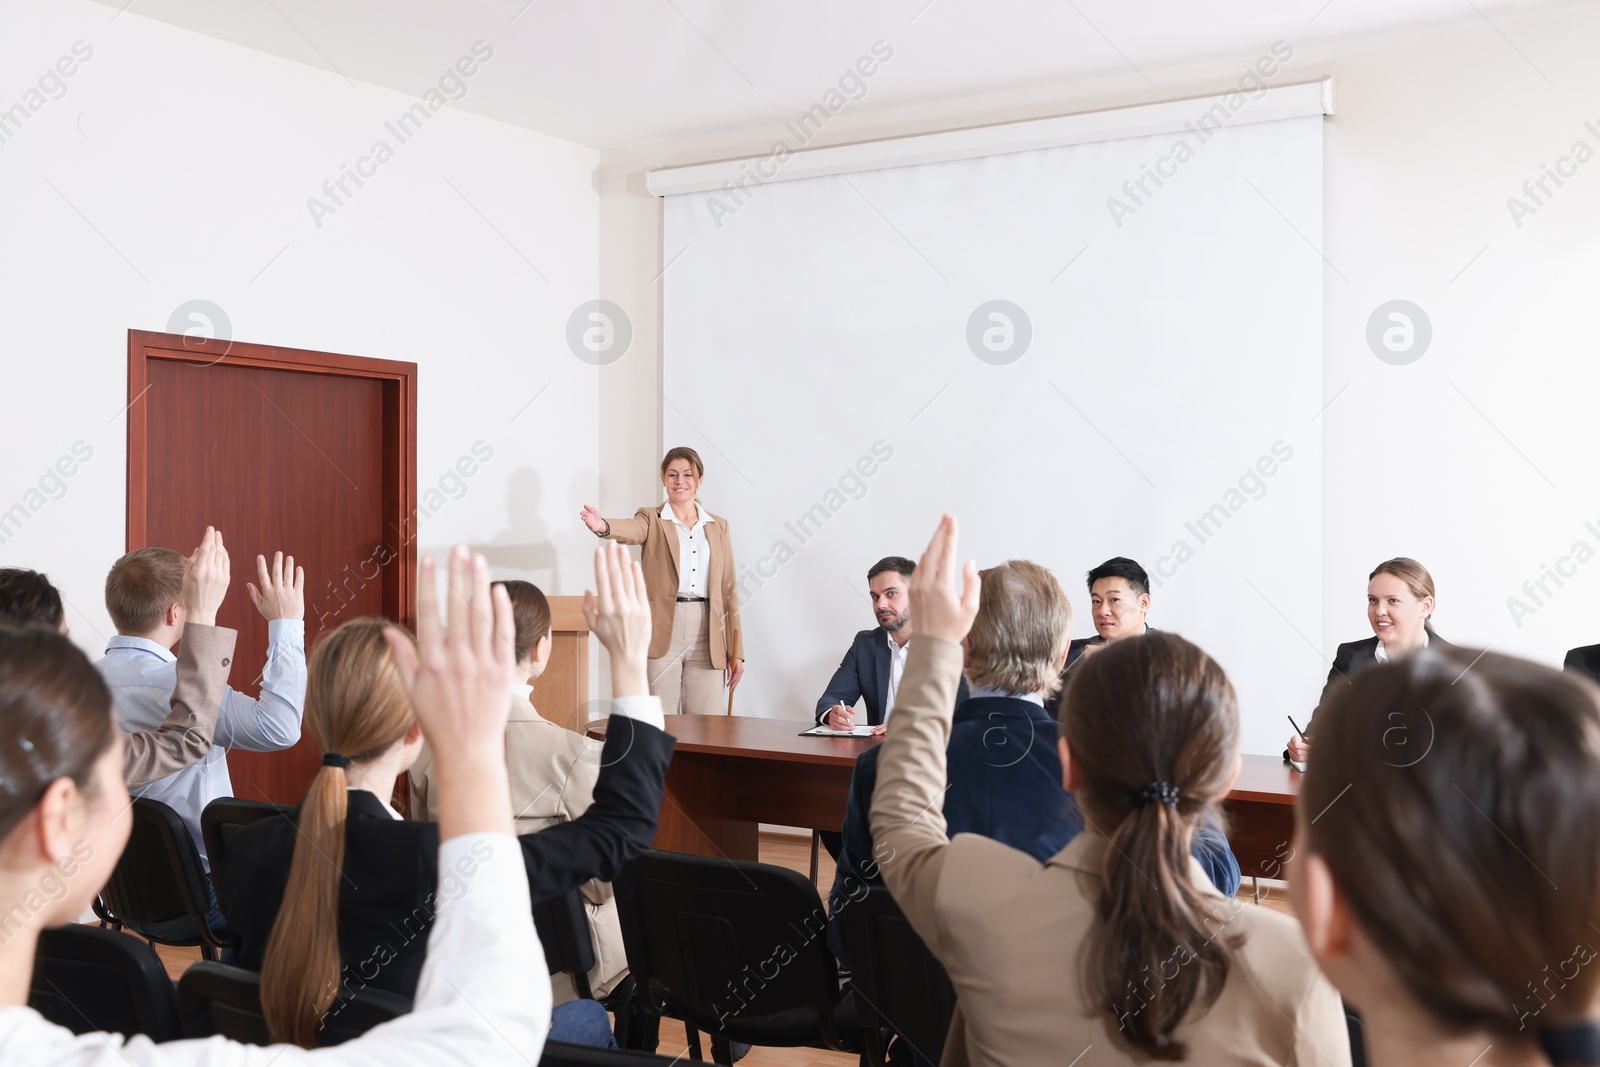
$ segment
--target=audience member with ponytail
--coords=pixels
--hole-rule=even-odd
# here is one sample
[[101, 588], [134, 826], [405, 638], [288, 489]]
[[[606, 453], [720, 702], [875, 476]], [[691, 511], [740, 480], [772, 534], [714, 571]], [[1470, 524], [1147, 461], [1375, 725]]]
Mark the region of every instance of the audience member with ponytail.
[[[76, 920], [109, 876], [129, 836], [128, 795], [121, 773], [123, 754], [106, 683], [68, 638], [44, 628], [0, 629], [0, 900], [14, 902], [0, 920], [0, 1062], [38, 1067], [234, 1067], [303, 1064], [469, 1065], [539, 1061], [551, 1010], [548, 981], [527, 963], [543, 956], [531, 919], [527, 880], [513, 833], [502, 741], [514, 661], [511, 607], [503, 592], [490, 594], [487, 563], [458, 547], [450, 562], [448, 635], [441, 634], [433, 561], [425, 558], [419, 569], [419, 648], [388, 636], [396, 655], [395, 675], [383, 682], [411, 704], [420, 727], [439, 739], [440, 822], [428, 863], [443, 873], [438, 894], [449, 902], [434, 923], [412, 1013], [337, 1048], [309, 1052], [292, 1046], [264, 1048], [235, 1044], [222, 1038], [161, 1044], [99, 1032], [77, 1035], [47, 1022], [25, 1005], [40, 929]], [[649, 637], [648, 612], [641, 608], [626, 626], [638, 662], [637, 692], [644, 693], [643, 652]], [[307, 986], [299, 998], [315, 1001], [318, 990]]]
[[1600, 692], [1585, 680], [1513, 657], [1457, 649], [1436, 648], [1360, 673], [1319, 711], [1319, 736], [1300, 792], [1290, 894], [1314, 956], [1362, 1019], [1373, 1067], [1505, 1067], [1554, 1063], [1600, 1063], [1593, 1016], [1600, 987]]
[[1338, 995], [1317, 969], [1293, 920], [1268, 909], [1222, 896], [1190, 854], [1196, 827], [1226, 793], [1239, 770], [1238, 716], [1234, 692], [1222, 670], [1197, 647], [1168, 632], [1117, 641], [1075, 668], [1061, 705], [1063, 787], [1075, 793], [1089, 828], [1045, 863], [996, 841], [967, 833], [948, 840], [939, 800], [947, 788], [946, 748], [965, 639], [979, 608], [980, 582], [970, 561], [956, 595], [956, 522], [947, 514], [911, 580], [910, 597], [918, 628], [880, 761], [870, 820], [884, 880], [918, 933], [948, 971], [959, 1000], [943, 1061], [947, 1067], [1057, 1063], [1142, 1064], [1153, 1061], [1349, 1065], [1348, 1031]]
[[[242, 830], [228, 851], [223, 876], [223, 908], [235, 937], [238, 964], [262, 971], [263, 1006], [274, 1038], [308, 1046], [342, 990], [369, 986], [412, 997], [431, 946], [427, 936], [454, 873], [436, 865], [438, 824], [402, 819], [388, 803], [397, 779], [419, 758], [427, 725], [414, 720], [404, 695], [399, 649], [410, 649], [410, 637], [398, 627], [376, 619], [347, 620], [319, 643], [310, 658], [305, 726], [326, 755], [294, 819], [265, 819]], [[650, 847], [674, 740], [664, 733], [659, 699], [647, 695], [643, 649], [649, 638], [649, 608], [641, 570], [620, 545], [610, 545], [595, 554], [600, 600], [585, 604], [593, 630], [612, 654], [615, 695], [592, 806], [572, 821], [517, 839], [533, 900], [557, 896], [594, 879], [613, 880], [625, 862]], [[609, 1031], [600, 1010], [598, 1029], [574, 1021], [596, 1006], [591, 1002], [558, 1012], [557, 1039], [604, 1045]], [[626, 608], [624, 619], [643, 633], [622, 632], [618, 604]], [[629, 659], [639, 638], [637, 672]], [[509, 709], [510, 678], [501, 700]], [[434, 754], [444, 741], [430, 737]]]

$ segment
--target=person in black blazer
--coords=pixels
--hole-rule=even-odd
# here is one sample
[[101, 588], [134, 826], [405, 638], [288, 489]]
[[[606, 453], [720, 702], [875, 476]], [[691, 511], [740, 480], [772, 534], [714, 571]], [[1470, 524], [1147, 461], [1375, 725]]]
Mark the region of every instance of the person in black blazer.
[[[865, 703], [868, 724], [877, 727], [875, 734], [883, 734], [888, 711], [892, 711], [892, 691], [896, 678], [895, 659], [899, 657], [901, 670], [912, 628], [906, 584], [916, 565], [906, 557], [890, 556], [875, 563], [868, 571], [868, 590], [879, 626], [858, 632], [815, 707], [815, 722], [846, 730], [854, 725], [855, 705], [858, 699]], [[967, 698], [967, 683], [961, 679], [959, 700]]]
[[[324, 749], [323, 768], [291, 817], [264, 819], [241, 830], [225, 853], [222, 904], [235, 937], [237, 964], [262, 971], [264, 1005], [275, 983], [345, 991], [371, 986], [408, 997], [415, 993], [436, 909], [460, 893], [474, 873], [464, 859], [454, 869], [440, 870], [438, 824], [402, 819], [387, 802], [396, 780], [420, 754], [422, 743], [392, 646], [398, 629], [380, 619], [353, 619], [320, 641], [309, 668], [306, 728]], [[620, 545], [599, 550], [610, 573], [598, 577], [602, 595], [585, 612], [612, 656], [615, 695], [592, 805], [575, 820], [518, 838], [534, 902], [568, 892], [592, 879], [613, 880], [627, 861], [649, 849], [675, 740], [663, 732], [659, 698], [647, 695], [645, 652], [650, 633], [649, 605], [641, 571]], [[305, 963], [305, 941], [337, 940], [338, 973], [323, 975]], [[308, 902], [337, 896], [336, 915]], [[628, 584], [627, 603], [615, 590]]]
[[1564, 662], [1564, 670], [1580, 674], [1600, 684], [1600, 644], [1573, 648], [1567, 652]]
[[1047, 701], [1046, 709], [1053, 716], [1057, 715], [1069, 674], [1088, 651], [1125, 637], [1137, 636], [1150, 630], [1146, 618], [1150, 604], [1148, 573], [1135, 561], [1126, 557], [1113, 557], [1090, 571], [1085, 575], [1092, 607], [1090, 617], [1097, 631], [1093, 637], [1071, 640], [1058, 689]]
[[[1433, 629], [1431, 621], [1435, 602], [1435, 587], [1431, 575], [1423, 565], [1410, 558], [1398, 557], [1380, 564], [1369, 576], [1367, 599], [1368, 620], [1376, 636], [1338, 646], [1318, 707], [1325, 705], [1340, 684], [1348, 684], [1351, 675], [1365, 666], [1390, 659], [1432, 645], [1451, 647]], [[1282, 758], [1298, 763], [1306, 762], [1316, 710], [1305, 726], [1305, 736], [1292, 736]]]

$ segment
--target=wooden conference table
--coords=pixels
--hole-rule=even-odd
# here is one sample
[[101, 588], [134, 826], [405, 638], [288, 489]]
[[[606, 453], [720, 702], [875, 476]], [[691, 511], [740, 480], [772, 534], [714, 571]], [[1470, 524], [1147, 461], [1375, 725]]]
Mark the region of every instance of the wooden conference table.
[[[838, 831], [843, 821], [853, 765], [858, 754], [882, 740], [878, 738], [799, 736], [805, 721], [733, 716], [667, 715], [666, 731], [677, 738], [653, 847], [660, 849], [745, 860], [757, 860], [760, 823]], [[1229, 840], [1245, 876], [1284, 878], [1282, 863], [1289, 853], [1293, 827], [1293, 806], [1301, 776], [1276, 757], [1245, 755], [1239, 780], [1225, 800]], [[589, 724], [589, 736], [604, 738], [604, 720]]]

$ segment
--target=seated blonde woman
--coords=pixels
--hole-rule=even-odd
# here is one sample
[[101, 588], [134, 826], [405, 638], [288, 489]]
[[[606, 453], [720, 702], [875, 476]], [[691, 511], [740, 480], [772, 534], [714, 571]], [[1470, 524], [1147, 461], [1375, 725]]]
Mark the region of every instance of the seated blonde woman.
[[[870, 820], [885, 882], [920, 937], [947, 970], [959, 998], [943, 1065], [1147, 1064], [1158, 1059], [1201, 1064], [1290, 1064], [1344, 1067], [1351, 1062], [1346, 1023], [1338, 995], [1318, 971], [1297, 925], [1288, 916], [1219, 894], [1190, 852], [1197, 827], [1226, 792], [1239, 771], [1238, 716], [1234, 692], [1221, 668], [1198, 648], [1172, 633], [1149, 633], [1112, 642], [1074, 669], [1060, 706], [1062, 787], [1077, 796], [1087, 828], [1044, 864], [1026, 853], [973, 833], [947, 838], [941, 800], [947, 789], [946, 753], [965, 640], [980, 606], [979, 575], [970, 561], [956, 596], [956, 521], [946, 514], [911, 582], [910, 595], [917, 630], [880, 761]], [[1010, 661], [1003, 627], [972, 648], [971, 683], [979, 687], [986, 670]], [[1043, 690], [1056, 682], [1047, 658], [1041, 656], [1034, 682]]]
[[[505, 589], [511, 601], [516, 628], [517, 682], [511, 686], [511, 710], [506, 733], [506, 752], [517, 833], [527, 835], [578, 819], [592, 805], [603, 759], [601, 744], [543, 718], [532, 704], [533, 685], [548, 666], [553, 642], [551, 609], [545, 594], [530, 582], [513, 580], [494, 583]], [[592, 879], [581, 887], [589, 919], [596, 962], [588, 977], [595, 996], [604, 997], [627, 975], [627, 964], [613, 892], [608, 882]], [[433, 820], [436, 792], [431, 754], [426, 746], [409, 773], [414, 817]], [[577, 996], [569, 976], [553, 975], [553, 992], [558, 1006]]]

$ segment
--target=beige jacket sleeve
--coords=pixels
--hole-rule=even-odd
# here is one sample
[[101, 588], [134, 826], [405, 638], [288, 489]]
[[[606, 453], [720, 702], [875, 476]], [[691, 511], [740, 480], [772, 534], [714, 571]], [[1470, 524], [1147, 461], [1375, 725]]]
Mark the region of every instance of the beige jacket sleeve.
[[942, 805], [947, 788], [947, 750], [951, 729], [951, 719], [963, 666], [963, 652], [959, 643], [916, 633], [910, 638], [908, 658], [883, 746], [869, 815], [876, 859], [888, 888], [920, 937], [936, 956], [942, 953], [936, 907], [937, 890], [949, 841]]
[[211, 749], [234, 652], [237, 633], [231, 629], [190, 623], [186, 625], [176, 666], [177, 682], [170, 700], [170, 713], [157, 729], [124, 735], [124, 775], [129, 788], [139, 788], [197, 762]]
[[641, 508], [632, 519], [606, 519], [610, 529], [602, 538], [630, 545], [643, 544], [648, 534], [651, 518], [651, 509]]

